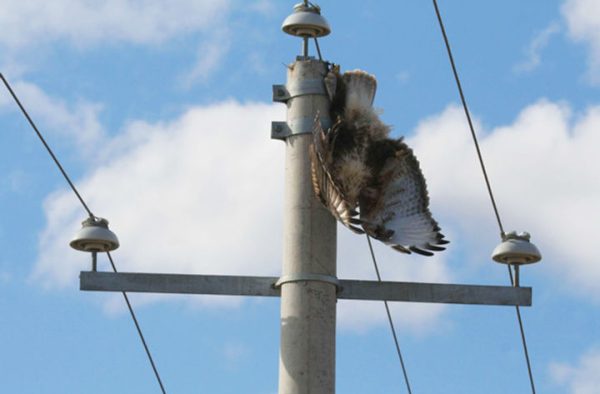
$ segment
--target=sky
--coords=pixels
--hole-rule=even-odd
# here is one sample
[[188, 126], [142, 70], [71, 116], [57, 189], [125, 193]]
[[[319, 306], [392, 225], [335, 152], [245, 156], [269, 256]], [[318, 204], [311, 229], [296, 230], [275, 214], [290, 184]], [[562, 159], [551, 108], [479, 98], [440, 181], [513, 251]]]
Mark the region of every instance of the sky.
[[[301, 41], [280, 31], [295, 2], [277, 0], [180, 0], [34, 1], [4, 0], [0, 12], [0, 67], [96, 215], [107, 218], [122, 245], [113, 255], [119, 271], [279, 276], [282, 250], [284, 143], [270, 139], [270, 122], [285, 120], [285, 105], [271, 102], [271, 85], [285, 83], [286, 67], [300, 53]], [[438, 0], [505, 229], [530, 232], [543, 257], [542, 263], [522, 268], [522, 285], [533, 287], [533, 306], [521, 308], [537, 391], [545, 393], [593, 394], [600, 383], [600, 263], [594, 252], [600, 232], [600, 35], [600, 3], [593, 0], [475, 1]], [[120, 294], [79, 291], [78, 272], [90, 269], [90, 257], [67, 246], [86, 214], [4, 88], [0, 93], [0, 393], [149, 393], [160, 391]], [[501, 240], [431, 1], [321, 1], [320, 5], [333, 33], [319, 40], [324, 59], [341, 65], [342, 70], [364, 69], [379, 79], [375, 105], [386, 123], [413, 148], [427, 181], [432, 213], [451, 242], [447, 251], [430, 258], [402, 255], [378, 243], [375, 249], [384, 280], [501, 285], [510, 283], [506, 268], [491, 261], [491, 252]], [[278, 393], [279, 299], [131, 294], [131, 300], [168, 393]], [[394, 303], [392, 311], [413, 393], [528, 393], [530, 388], [515, 312], [513, 307]], [[340, 393], [404, 393], [405, 387], [382, 302], [338, 301], [336, 391]], [[343, 279], [376, 279], [365, 238], [338, 227], [338, 276]], [[109, 270], [108, 261], [100, 257], [99, 270]]]

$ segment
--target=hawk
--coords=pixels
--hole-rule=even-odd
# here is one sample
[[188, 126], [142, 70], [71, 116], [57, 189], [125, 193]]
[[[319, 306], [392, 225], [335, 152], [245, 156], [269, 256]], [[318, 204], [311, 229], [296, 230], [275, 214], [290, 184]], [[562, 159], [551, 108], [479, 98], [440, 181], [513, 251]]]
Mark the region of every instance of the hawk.
[[323, 81], [331, 101], [330, 114], [333, 126], [323, 131], [318, 114], [315, 123], [310, 153], [313, 188], [317, 196], [337, 220], [356, 233], [365, 233], [404, 253], [413, 252], [430, 257], [434, 252], [444, 250], [447, 243], [428, 207], [429, 201], [425, 180], [413, 151], [402, 140], [389, 138], [390, 127], [382, 122], [372, 106], [376, 90], [376, 78], [361, 70], [348, 71], [341, 75], [338, 67], [333, 65]]

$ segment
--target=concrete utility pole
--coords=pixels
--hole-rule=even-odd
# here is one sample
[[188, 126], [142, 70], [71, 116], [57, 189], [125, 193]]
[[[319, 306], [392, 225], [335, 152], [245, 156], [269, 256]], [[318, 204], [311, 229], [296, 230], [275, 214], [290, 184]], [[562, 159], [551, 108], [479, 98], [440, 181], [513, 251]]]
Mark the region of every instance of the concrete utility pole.
[[278, 282], [281, 286], [281, 331], [279, 381], [279, 394], [333, 393], [335, 380], [336, 276], [336, 221], [315, 197], [312, 186], [308, 148], [312, 140], [311, 132], [316, 113], [328, 114], [329, 100], [324, 90], [318, 94], [313, 87], [321, 86], [326, 69], [322, 62], [311, 59], [300, 59], [289, 67], [287, 86], [295, 88], [287, 102], [288, 110], [288, 121], [292, 134], [286, 137], [284, 243], [282, 278]]
[[[312, 131], [317, 113], [324, 129], [330, 127], [329, 110], [330, 103], [324, 87], [323, 79], [327, 71], [326, 63], [308, 56], [308, 40], [326, 35], [331, 31], [318, 7], [305, 2], [294, 7], [294, 13], [284, 20], [282, 28], [286, 33], [302, 38], [302, 54], [289, 66], [286, 85], [273, 85], [273, 100], [287, 104], [287, 122], [272, 122], [271, 137], [285, 141], [286, 150], [285, 173], [284, 251], [281, 277], [223, 276], [96, 272], [95, 268], [91, 271], [80, 273], [80, 290], [164, 293], [179, 294], [219, 294], [281, 297], [281, 329], [279, 371], [279, 394], [335, 394], [335, 354], [336, 300], [341, 299], [493, 305], [531, 306], [531, 287], [490, 286], [349, 280], [339, 280], [336, 276], [336, 223], [333, 217], [318, 201], [312, 189], [310, 164], [308, 151], [312, 138]], [[95, 253], [116, 249], [118, 241], [105, 222], [87, 220], [71, 244], [74, 248]], [[502, 243], [494, 253], [494, 260], [513, 265], [537, 261], [539, 253], [529, 241], [529, 236], [515, 234]]]
[[283, 139], [286, 145], [285, 178], [284, 246], [282, 276], [278, 282], [281, 287], [281, 329], [279, 371], [279, 394], [335, 393], [335, 343], [337, 286], [336, 267], [336, 221], [317, 199], [312, 188], [310, 163], [308, 149], [311, 143], [315, 117], [319, 114], [324, 127], [330, 126], [329, 113], [330, 101], [324, 88], [323, 79], [327, 72], [327, 66], [322, 62], [308, 56], [308, 39], [329, 34], [330, 28], [317, 7], [300, 4], [295, 7], [295, 12], [283, 22], [284, 32], [303, 38], [302, 55], [288, 68], [287, 85], [274, 87], [274, 100], [287, 103], [287, 123], [274, 125], [274, 138]]

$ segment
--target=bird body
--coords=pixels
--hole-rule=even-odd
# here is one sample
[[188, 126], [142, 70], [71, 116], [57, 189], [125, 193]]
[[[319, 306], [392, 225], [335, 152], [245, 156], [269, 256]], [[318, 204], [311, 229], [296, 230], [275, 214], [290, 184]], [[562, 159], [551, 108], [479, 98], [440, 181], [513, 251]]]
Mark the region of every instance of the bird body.
[[331, 101], [330, 114], [333, 121], [332, 127], [323, 131], [318, 118], [313, 131], [313, 143], [310, 150], [313, 186], [318, 197], [336, 218], [353, 231], [360, 233], [364, 232], [402, 252], [432, 255], [434, 251], [442, 250], [446, 242], [428, 208], [429, 201], [425, 181], [413, 152], [401, 139], [389, 139], [390, 127], [382, 122], [372, 105], [374, 100], [377, 85], [375, 77], [363, 71], [357, 70], [347, 72], [341, 75], [338, 67], [334, 65], [323, 81]]

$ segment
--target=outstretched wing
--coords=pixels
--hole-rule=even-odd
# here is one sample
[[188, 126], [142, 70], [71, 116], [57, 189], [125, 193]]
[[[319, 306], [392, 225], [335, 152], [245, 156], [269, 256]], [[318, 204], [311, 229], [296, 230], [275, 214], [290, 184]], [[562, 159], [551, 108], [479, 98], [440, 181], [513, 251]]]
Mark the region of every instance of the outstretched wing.
[[[345, 199], [343, 194], [333, 178], [330, 170], [333, 162], [332, 157], [332, 145], [331, 143], [333, 135], [327, 135], [321, 125], [319, 115], [317, 115], [313, 129], [313, 142], [309, 148], [309, 152], [311, 163], [311, 175], [313, 187], [316, 194], [325, 207], [327, 207], [334, 217], [353, 231], [357, 233], [364, 233], [364, 231], [358, 227], [354, 226], [357, 221], [356, 217], [358, 213], [355, 208]], [[335, 133], [335, 125], [329, 131], [329, 133]]]
[[420, 169], [419, 164], [411, 149], [400, 140], [394, 141], [394, 152], [386, 158], [382, 158], [383, 162], [376, 178], [372, 184], [366, 187], [360, 201], [360, 220], [365, 231], [371, 236], [391, 246], [396, 250], [406, 253], [413, 252], [430, 256], [432, 252], [444, 250], [442, 246], [448, 243], [444, 238], [437, 223], [432, 217], [428, 207], [429, 203], [425, 180]]

